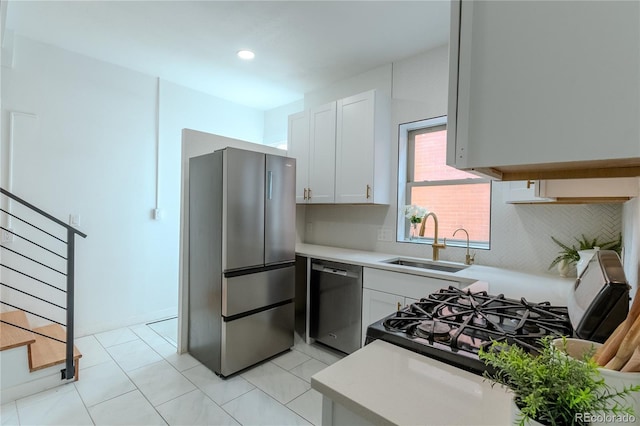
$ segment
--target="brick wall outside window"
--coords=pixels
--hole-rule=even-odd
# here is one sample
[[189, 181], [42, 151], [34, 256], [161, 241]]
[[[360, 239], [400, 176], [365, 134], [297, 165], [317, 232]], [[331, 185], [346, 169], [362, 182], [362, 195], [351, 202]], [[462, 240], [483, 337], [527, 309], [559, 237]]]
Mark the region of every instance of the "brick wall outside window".
[[[451, 239], [455, 230], [459, 228], [465, 228], [469, 233], [470, 239], [474, 241], [489, 242], [490, 238], [490, 183], [466, 184], [462, 182], [455, 185], [425, 186], [413, 187], [411, 191], [411, 204], [417, 204], [436, 214], [439, 222], [439, 239], [446, 238]], [[463, 179], [479, 179], [478, 176], [446, 166], [446, 129], [415, 135], [414, 178], [408, 177], [415, 182], [430, 181], [447, 181]], [[433, 238], [434, 226], [431, 218], [426, 225], [425, 237]], [[465, 239], [464, 233], [459, 232], [454, 239]]]

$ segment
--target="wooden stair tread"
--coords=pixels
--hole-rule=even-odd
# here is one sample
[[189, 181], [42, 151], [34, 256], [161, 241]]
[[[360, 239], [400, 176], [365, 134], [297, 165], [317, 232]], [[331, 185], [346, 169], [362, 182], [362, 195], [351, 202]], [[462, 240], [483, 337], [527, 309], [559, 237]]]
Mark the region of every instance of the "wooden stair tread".
[[[29, 345], [35, 342], [35, 335], [29, 331], [7, 324], [4, 322], [0, 322], [0, 350], [4, 350], [26, 345]], [[25, 312], [16, 310], [17, 311], [12, 311], [0, 313], [0, 319], [7, 322], [27, 329], [31, 329], [30, 325], [26, 316]]]
[[[64, 363], [66, 359], [66, 345], [62, 343], [34, 333], [35, 339], [35, 343], [31, 345], [30, 370], [34, 371], [55, 365]], [[58, 323], [49, 325], [33, 329], [33, 331], [38, 333], [65, 341], [66, 339], [66, 332]], [[74, 346], [74, 360], [78, 360], [82, 356], [78, 349]]]

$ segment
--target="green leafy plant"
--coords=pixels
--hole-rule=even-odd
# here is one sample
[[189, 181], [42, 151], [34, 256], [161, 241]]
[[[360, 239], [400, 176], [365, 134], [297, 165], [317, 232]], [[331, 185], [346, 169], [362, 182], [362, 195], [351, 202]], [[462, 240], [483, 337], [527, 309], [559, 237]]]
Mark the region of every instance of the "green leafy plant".
[[[480, 349], [479, 356], [486, 364], [494, 369], [495, 373], [485, 373], [485, 377], [514, 391], [514, 399], [521, 412], [521, 416], [517, 420], [517, 424], [524, 426], [529, 419], [551, 426], [583, 425], [584, 413], [594, 414], [634, 415], [632, 408], [625, 406], [627, 397], [633, 392], [640, 391], [640, 385], [627, 387], [620, 391], [613, 389], [607, 385], [599, 373], [598, 366], [592, 358], [593, 352], [585, 354], [584, 359], [580, 360], [568, 356], [552, 344], [553, 336], [548, 336], [540, 340], [542, 347], [540, 354], [536, 355], [524, 351], [521, 347], [503, 342], [495, 342], [486, 350]], [[566, 339], [562, 347], [566, 350]]]
[[603, 250], [613, 250], [620, 254], [622, 247], [622, 237], [620, 233], [618, 239], [606, 242], [599, 242], [597, 238], [589, 239], [582, 233], [581, 239], [575, 238], [578, 244], [578, 246], [573, 245], [569, 246], [556, 239], [555, 237], [551, 236], [551, 239], [562, 248], [557, 257], [550, 263], [549, 270], [562, 261], [566, 261], [569, 265], [574, 264], [580, 260], [579, 251], [593, 249], [594, 247], [598, 247]]

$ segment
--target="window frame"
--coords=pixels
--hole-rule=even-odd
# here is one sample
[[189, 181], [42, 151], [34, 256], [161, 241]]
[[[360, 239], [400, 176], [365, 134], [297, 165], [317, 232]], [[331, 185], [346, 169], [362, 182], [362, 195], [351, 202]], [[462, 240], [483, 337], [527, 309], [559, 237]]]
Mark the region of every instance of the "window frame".
[[[491, 196], [493, 188], [491, 183], [491, 179], [481, 176], [477, 179], [468, 178], [464, 179], [414, 182], [409, 180], [413, 174], [415, 162], [415, 149], [410, 140], [410, 133], [418, 134], [447, 129], [447, 115], [434, 118], [399, 124], [398, 167], [398, 201], [396, 241], [401, 243], [418, 244], [433, 244], [433, 238], [425, 237], [418, 237], [412, 241], [407, 238], [410, 232], [410, 225], [402, 213], [405, 205], [411, 204], [411, 188], [418, 187], [475, 184], [490, 183], [489, 198], [489, 238], [488, 242], [470, 241], [470, 248], [489, 250], [491, 245]], [[466, 238], [461, 239], [447, 238], [447, 245], [455, 247], [467, 247]]]

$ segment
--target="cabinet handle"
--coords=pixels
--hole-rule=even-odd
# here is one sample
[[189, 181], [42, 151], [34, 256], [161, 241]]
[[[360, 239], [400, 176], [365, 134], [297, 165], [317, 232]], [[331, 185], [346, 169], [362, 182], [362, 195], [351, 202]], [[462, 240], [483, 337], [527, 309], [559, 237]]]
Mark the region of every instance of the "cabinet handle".
[[371, 188], [370, 185], [366, 185], [366, 199], [369, 199], [371, 195], [370, 196], [370, 192]]
[[399, 302], [397, 302], [397, 309], [398, 311], [401, 310], [401, 303]]
[[308, 198], [306, 199], [311, 200], [312, 196], [312, 191], [309, 187], [308, 192]]
[[307, 200], [307, 188], [304, 188], [304, 192], [303, 199], [306, 200]]
[[529, 188], [533, 185], [535, 185], [535, 181], [529, 180], [527, 182], [527, 189], [531, 189]]

